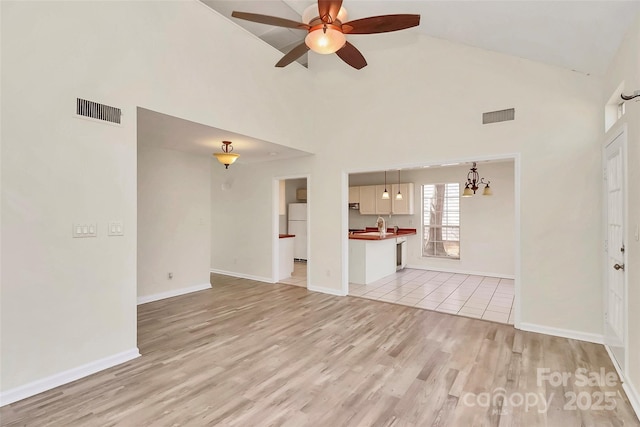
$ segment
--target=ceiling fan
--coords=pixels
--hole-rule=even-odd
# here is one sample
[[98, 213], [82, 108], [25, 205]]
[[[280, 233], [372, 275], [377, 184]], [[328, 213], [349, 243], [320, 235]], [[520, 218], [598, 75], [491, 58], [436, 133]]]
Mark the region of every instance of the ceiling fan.
[[372, 34], [396, 31], [418, 26], [420, 22], [420, 15], [408, 14], [385, 15], [369, 17], [346, 22], [347, 16], [346, 10], [342, 6], [342, 0], [318, 0], [318, 4], [309, 6], [303, 13], [301, 22], [273, 16], [243, 12], [233, 11], [232, 17], [258, 23], [303, 30], [308, 32], [304, 42], [295, 47], [290, 51], [277, 63], [275, 67], [285, 67], [304, 54], [310, 49], [317, 53], [326, 54], [335, 53], [345, 62], [356, 69], [360, 69], [366, 66], [367, 62], [358, 49], [346, 40], [346, 34]]

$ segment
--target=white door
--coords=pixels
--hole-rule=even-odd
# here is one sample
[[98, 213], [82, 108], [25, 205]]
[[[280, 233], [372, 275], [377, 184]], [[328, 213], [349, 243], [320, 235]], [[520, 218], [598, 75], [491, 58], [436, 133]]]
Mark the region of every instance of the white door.
[[605, 149], [605, 169], [604, 173], [605, 183], [605, 221], [606, 226], [605, 257], [605, 341], [623, 372], [626, 367], [626, 318], [627, 302], [626, 298], [625, 255], [625, 184], [625, 159], [626, 131], [617, 136]]

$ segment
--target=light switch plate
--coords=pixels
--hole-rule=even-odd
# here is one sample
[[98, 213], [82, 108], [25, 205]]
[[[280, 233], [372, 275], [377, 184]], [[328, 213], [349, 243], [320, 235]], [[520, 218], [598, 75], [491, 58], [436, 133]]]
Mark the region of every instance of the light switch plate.
[[97, 224], [93, 223], [74, 223], [72, 226], [72, 237], [76, 238], [97, 237]]
[[108, 223], [108, 230], [107, 234], [110, 236], [122, 236], [124, 235], [123, 222], [121, 221], [112, 221]]

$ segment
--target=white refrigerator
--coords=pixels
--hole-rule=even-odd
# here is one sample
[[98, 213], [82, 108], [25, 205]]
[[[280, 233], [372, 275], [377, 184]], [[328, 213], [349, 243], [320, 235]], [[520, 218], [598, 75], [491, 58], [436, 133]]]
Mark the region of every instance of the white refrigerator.
[[292, 203], [288, 205], [288, 234], [292, 234], [295, 235], [294, 242], [294, 259], [307, 260], [307, 203]]

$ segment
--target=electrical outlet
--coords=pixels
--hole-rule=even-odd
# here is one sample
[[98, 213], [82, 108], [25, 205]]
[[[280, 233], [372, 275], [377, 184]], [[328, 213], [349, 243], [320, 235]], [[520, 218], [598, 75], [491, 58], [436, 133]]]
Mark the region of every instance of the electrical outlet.
[[174, 273], [170, 272], [168, 274], [168, 279], [173, 279], [173, 274]]

